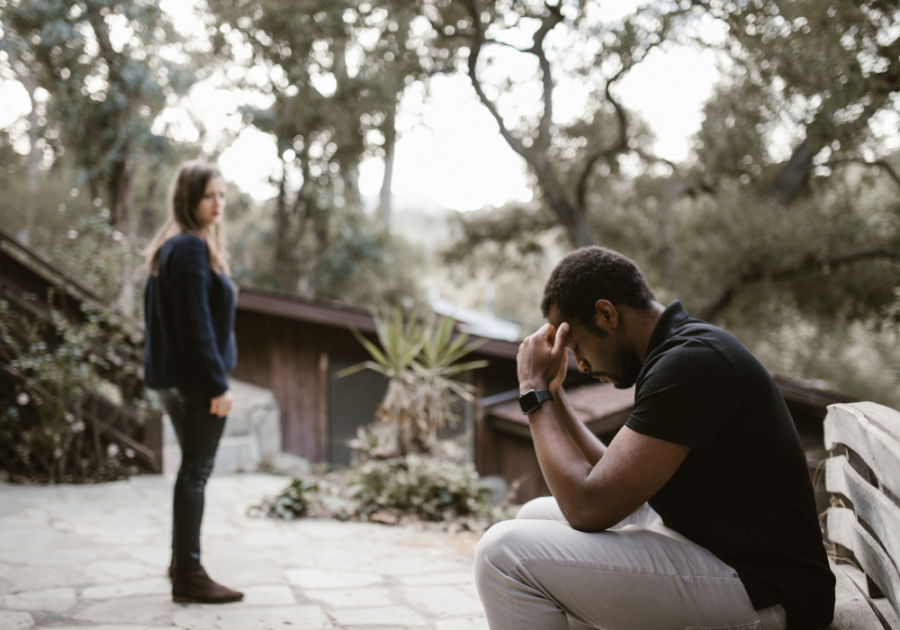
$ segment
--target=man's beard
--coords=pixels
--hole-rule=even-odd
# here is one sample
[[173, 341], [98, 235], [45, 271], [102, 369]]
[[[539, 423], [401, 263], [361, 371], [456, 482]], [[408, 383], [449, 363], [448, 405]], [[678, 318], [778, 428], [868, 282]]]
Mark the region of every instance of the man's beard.
[[635, 384], [642, 367], [642, 363], [636, 353], [632, 351], [623, 353], [620, 373], [617, 378], [612, 382], [617, 389], [627, 389], [631, 387]]

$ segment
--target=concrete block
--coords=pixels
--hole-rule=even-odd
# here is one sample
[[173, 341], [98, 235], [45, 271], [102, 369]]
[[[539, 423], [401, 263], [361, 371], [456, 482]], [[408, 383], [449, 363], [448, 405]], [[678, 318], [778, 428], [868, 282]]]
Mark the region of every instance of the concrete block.
[[172, 620], [175, 613], [181, 610], [180, 606], [172, 602], [170, 596], [156, 595], [152, 596], [126, 597], [99, 601], [86, 607], [77, 609], [67, 615], [70, 619], [111, 624], [122, 624], [126, 619], [129, 624], [155, 626], [168, 626], [173, 625]]
[[14, 595], [7, 595], [2, 600], [4, 608], [16, 610], [50, 612], [59, 613], [72, 609], [77, 603], [76, 594], [74, 588], [58, 588], [45, 590], [27, 592]]
[[345, 588], [371, 586], [380, 584], [384, 581], [381, 576], [374, 573], [360, 573], [334, 570], [312, 569], [287, 569], [285, 574], [290, 584], [304, 589], [327, 588]]
[[[233, 407], [227, 418], [223, 435], [217, 453], [214, 471], [220, 473], [255, 471], [262, 461], [281, 452], [281, 438], [280, 409], [272, 391], [230, 377], [229, 384], [234, 400]], [[176, 434], [167, 414], [163, 419], [163, 473], [176, 473], [180, 464], [181, 456]]]
[[321, 601], [335, 608], [379, 607], [384, 606], [390, 606], [394, 604], [390, 590], [382, 587], [372, 587], [370, 588], [335, 589], [303, 589], [303, 594], [311, 599]]
[[431, 626], [430, 622], [414, 611], [406, 607], [379, 607], [377, 608], [360, 608], [338, 609], [333, 611], [332, 615], [338, 624], [342, 626], [386, 626], [392, 628]]
[[147, 595], [171, 595], [171, 585], [168, 579], [160, 577], [136, 581], [121, 582], [108, 585], [87, 587], [82, 592], [82, 599], [109, 599]]
[[0, 610], [0, 630], [26, 630], [30, 628], [34, 625], [34, 620], [30, 614], [26, 612], [22, 612], [4, 611]]
[[264, 585], [262, 586], [253, 586], [241, 589], [245, 595], [243, 603], [249, 606], [287, 606], [296, 605], [297, 603], [293, 590], [288, 585]]
[[400, 589], [407, 602], [414, 607], [436, 617], [462, 616], [464, 615], [483, 614], [484, 610], [480, 600], [472, 597], [459, 588], [451, 586], [425, 586], [421, 587], [404, 587]]
[[284, 630], [288, 627], [292, 630], [325, 630], [331, 627], [329, 620], [323, 610], [318, 606], [247, 607], [240, 603], [220, 605], [193, 605], [182, 609], [175, 616], [174, 621], [176, 625], [189, 629], [246, 630], [251, 628], [255, 630]]

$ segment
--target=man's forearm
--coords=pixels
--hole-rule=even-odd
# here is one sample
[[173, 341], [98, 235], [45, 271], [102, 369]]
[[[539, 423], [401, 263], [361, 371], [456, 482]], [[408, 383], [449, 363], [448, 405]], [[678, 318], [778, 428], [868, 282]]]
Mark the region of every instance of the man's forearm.
[[587, 479], [593, 467], [564, 426], [554, 405], [545, 404], [528, 416], [535, 449], [542, 473], [549, 488], [567, 519], [572, 522], [573, 512], [583, 508], [582, 504], [587, 498], [586, 485]]
[[606, 446], [584, 424], [577, 416], [568, 399], [563, 387], [559, 387], [558, 391], [554, 391], [554, 404], [560, 421], [574, 442], [591, 465], [595, 466], [606, 451]]

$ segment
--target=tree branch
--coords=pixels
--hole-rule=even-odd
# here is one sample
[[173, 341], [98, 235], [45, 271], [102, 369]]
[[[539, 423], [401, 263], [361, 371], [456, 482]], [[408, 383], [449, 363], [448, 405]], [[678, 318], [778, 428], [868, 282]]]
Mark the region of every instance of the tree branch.
[[545, 2], [545, 6], [549, 10], [550, 14], [542, 19], [542, 25], [535, 34], [533, 40], [533, 45], [529, 52], [533, 53], [538, 59], [542, 74], [543, 109], [538, 128], [538, 135], [535, 144], [545, 150], [549, 148], [551, 143], [550, 128], [553, 123], [553, 108], [552, 99], [554, 86], [553, 84], [551, 67], [543, 47], [546, 37], [564, 18], [561, 12], [561, 2], [556, 5], [551, 5]]
[[821, 166], [832, 167], [847, 163], [856, 163], [868, 166], [878, 167], [885, 171], [896, 184], [900, 185], [900, 176], [888, 162], [884, 160], [868, 161], [861, 158], [837, 158], [821, 164]]
[[740, 290], [746, 286], [766, 280], [778, 281], [791, 279], [802, 273], [823, 269], [824, 270], [866, 261], [882, 259], [900, 262], [900, 250], [895, 250], [884, 248], [859, 248], [836, 254], [819, 257], [809, 256], [800, 263], [779, 269], [768, 269], [757, 266], [752, 266], [741, 273], [737, 281], [727, 287], [712, 301], [700, 311], [699, 318], [708, 321], [713, 321], [726, 309]]
[[512, 44], [498, 40], [492, 39], [485, 39], [484, 42], [485, 45], [497, 45], [507, 47], [524, 54], [533, 52], [531, 49], [522, 49]]
[[[599, 150], [588, 157], [578, 182], [576, 193], [577, 202], [580, 207], [584, 206], [588, 185], [593, 168], [600, 159], [608, 159], [623, 151], [627, 147], [628, 121], [627, 113], [623, 107], [611, 94], [611, 87], [637, 64], [644, 60], [653, 49], [659, 47], [665, 39], [664, 35], [670, 21], [673, 17], [686, 13], [686, 10], [678, 10], [666, 15], [664, 19], [664, 26], [657, 42], [650, 44], [640, 60], [630, 59], [627, 63], [623, 61], [622, 66], [607, 82], [604, 90], [606, 99], [612, 104], [615, 109], [619, 125], [619, 132], [615, 141], [607, 147]], [[665, 159], [665, 161], [675, 170], [675, 165]]]
[[611, 84], [623, 75], [625, 66], [606, 83], [605, 90], [606, 99], [614, 106], [619, 124], [619, 133], [617, 139], [609, 146], [597, 151], [588, 157], [577, 185], [576, 196], [577, 204], [582, 208], [584, 207], [590, 176], [595, 165], [601, 158], [609, 158], [619, 153], [627, 147], [627, 141], [628, 121], [626, 112], [620, 103], [612, 95], [610, 91]]
[[472, 38], [468, 61], [468, 75], [479, 99], [483, 103], [497, 123], [501, 134], [513, 150], [529, 162], [529, 152], [524, 145], [507, 127], [495, 104], [487, 96], [477, 76], [477, 62], [481, 49], [485, 42], [485, 29], [475, 0], [467, 0], [466, 5], [472, 18], [475, 31]]

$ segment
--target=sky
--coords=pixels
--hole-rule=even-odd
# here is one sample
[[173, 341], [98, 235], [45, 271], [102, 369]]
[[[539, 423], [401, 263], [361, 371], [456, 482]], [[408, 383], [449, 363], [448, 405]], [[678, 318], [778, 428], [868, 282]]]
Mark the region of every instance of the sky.
[[[404, 96], [397, 122], [400, 138], [396, 146], [393, 191], [396, 196], [422, 200], [428, 204], [463, 211], [501, 205], [510, 200], [528, 201], [532, 197], [523, 160], [508, 147], [488, 111], [480, 104], [467, 76], [434, 76], [427, 96], [422, 84], [414, 84]], [[688, 157], [691, 137], [700, 127], [702, 106], [719, 76], [714, 53], [677, 45], [664, 52], [656, 48], [616, 86], [616, 94], [627, 108], [640, 114], [656, 136], [655, 153], [676, 162]], [[276, 194], [269, 178], [277, 173], [278, 161], [273, 139], [251, 127], [239, 131], [235, 140], [222, 153], [218, 162], [226, 178], [257, 199], [266, 199]], [[211, 133], [242, 128], [235, 114], [240, 105], [254, 99], [254, 95], [240, 94], [217, 86], [214, 77], [197, 83], [190, 93], [190, 108]], [[21, 86], [10, 80], [0, 85], [0, 128], [29, 112], [28, 97]], [[161, 115], [157, 127], [168, 125], [174, 136], [190, 141], [199, 138], [189, 113], [181, 108], [170, 108]], [[194, 3], [184, 0], [162, 0], [162, 7], [172, 15], [177, 27], [186, 34], [203, 30], [193, 12]], [[363, 196], [376, 197], [380, 190], [384, 168], [382, 160], [373, 157], [361, 163], [359, 185]], [[556, 92], [557, 110], [574, 116], [583, 97], [574, 86], [558, 85]], [[633, 9], [637, 2], [624, 0], [609, 9], [610, 19]], [[255, 104], [265, 106], [265, 98]]]

